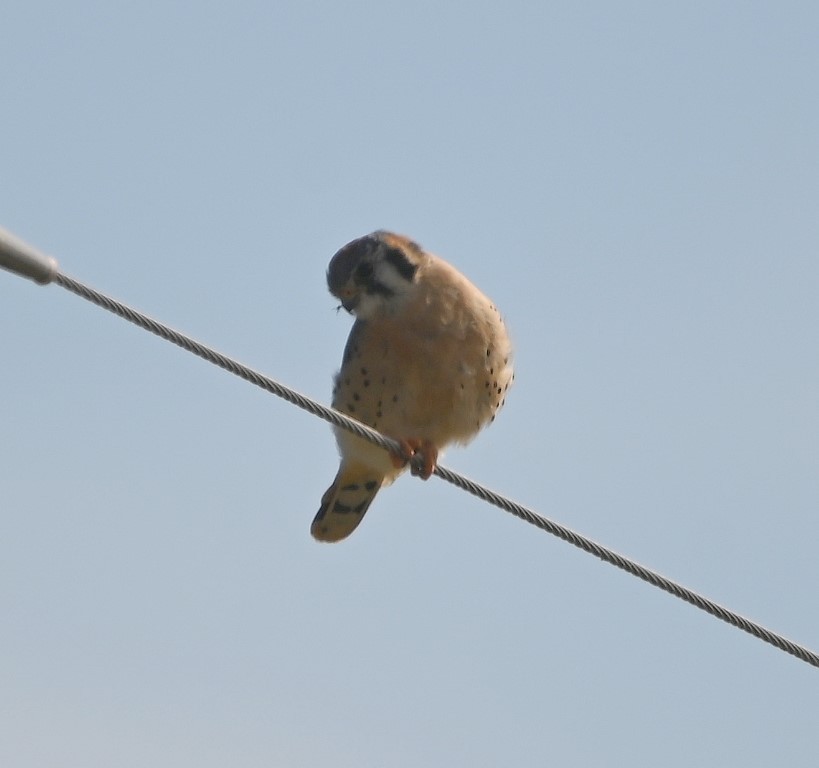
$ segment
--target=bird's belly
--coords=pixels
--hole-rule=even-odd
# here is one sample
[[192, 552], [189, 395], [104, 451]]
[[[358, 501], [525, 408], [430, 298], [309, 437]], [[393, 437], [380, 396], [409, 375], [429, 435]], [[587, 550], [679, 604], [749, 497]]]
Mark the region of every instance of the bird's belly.
[[374, 334], [372, 339], [362, 339], [356, 353], [339, 374], [334, 402], [335, 407], [385, 434], [397, 437], [416, 437], [429, 440], [440, 448], [452, 442], [466, 443], [490, 420], [502, 402], [511, 379], [507, 355], [504, 360], [486, 352], [486, 344], [466, 345], [440, 338], [399, 343], [394, 339], [380, 339]]

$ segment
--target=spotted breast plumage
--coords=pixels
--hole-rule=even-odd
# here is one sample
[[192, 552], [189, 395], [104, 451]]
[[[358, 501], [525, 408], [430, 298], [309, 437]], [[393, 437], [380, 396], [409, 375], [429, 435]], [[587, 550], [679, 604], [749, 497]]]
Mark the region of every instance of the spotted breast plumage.
[[341, 459], [337, 476], [323, 496], [310, 533], [320, 541], [336, 542], [346, 537], [357, 527], [379, 490], [393, 481], [409, 465], [412, 472], [426, 479], [433, 473], [439, 451], [451, 443], [465, 444], [495, 417], [513, 380], [511, 344], [500, 313], [490, 300], [453, 267], [406, 237], [381, 230], [348, 243], [333, 256], [327, 272], [328, 288], [346, 310], [356, 316], [335, 381], [332, 406], [398, 441], [402, 452], [394, 455], [343, 429], [335, 428]]

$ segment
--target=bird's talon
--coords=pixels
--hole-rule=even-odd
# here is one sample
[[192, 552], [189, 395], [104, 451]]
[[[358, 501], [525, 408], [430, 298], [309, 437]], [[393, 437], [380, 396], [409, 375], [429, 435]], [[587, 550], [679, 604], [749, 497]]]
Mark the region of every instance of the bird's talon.
[[410, 473], [425, 480], [429, 478], [434, 471], [437, 462], [438, 450], [430, 441], [413, 438], [396, 438], [400, 450], [389, 452], [393, 466], [397, 469], [403, 469], [409, 464]]
[[417, 451], [421, 445], [420, 441], [411, 439], [396, 438], [396, 442], [400, 445], [398, 451], [390, 451], [389, 453], [393, 466], [397, 469], [402, 469], [411, 463]]
[[410, 462], [410, 468], [411, 474], [420, 478], [426, 481], [432, 475], [437, 464], [438, 452], [437, 448], [428, 440], [423, 440], [416, 450]]

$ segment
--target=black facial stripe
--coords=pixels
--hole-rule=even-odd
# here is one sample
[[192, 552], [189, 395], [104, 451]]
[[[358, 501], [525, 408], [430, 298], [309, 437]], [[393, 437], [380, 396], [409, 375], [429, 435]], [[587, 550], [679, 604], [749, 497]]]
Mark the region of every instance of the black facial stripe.
[[402, 250], [395, 248], [388, 248], [385, 253], [384, 258], [388, 262], [394, 267], [403, 278], [409, 282], [412, 281], [417, 270], [417, 266], [410, 261]]
[[365, 285], [366, 292], [370, 294], [378, 294], [388, 298], [394, 296], [395, 292], [387, 286], [374, 280], [370, 280]]
[[372, 263], [368, 261], [362, 261], [356, 268], [354, 272], [354, 278], [357, 282], [366, 284], [372, 277], [374, 269]]

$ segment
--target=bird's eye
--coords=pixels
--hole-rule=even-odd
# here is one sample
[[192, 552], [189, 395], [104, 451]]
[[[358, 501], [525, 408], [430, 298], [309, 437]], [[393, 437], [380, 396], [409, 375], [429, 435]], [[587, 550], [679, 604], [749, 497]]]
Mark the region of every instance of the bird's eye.
[[365, 282], [372, 277], [374, 270], [372, 263], [368, 262], [362, 262], [355, 268], [355, 279], [359, 282]]

